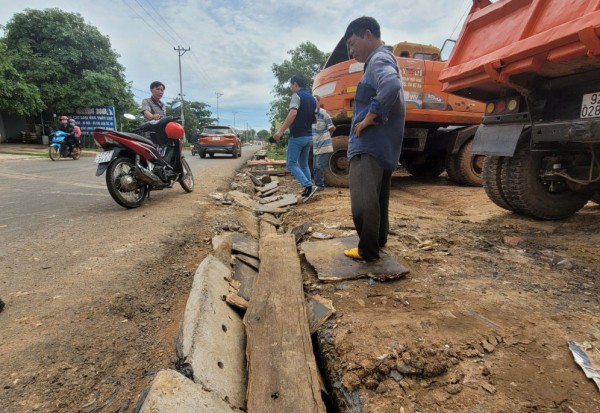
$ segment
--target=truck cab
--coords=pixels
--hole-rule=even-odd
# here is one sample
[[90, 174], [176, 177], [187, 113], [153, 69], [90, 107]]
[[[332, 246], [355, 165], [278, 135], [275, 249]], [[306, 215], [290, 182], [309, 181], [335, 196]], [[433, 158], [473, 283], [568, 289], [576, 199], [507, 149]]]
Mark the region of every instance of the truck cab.
[[[461, 184], [481, 186], [482, 181], [481, 175], [483, 156], [471, 156], [470, 147], [476, 129], [482, 118], [484, 106], [481, 102], [444, 92], [438, 78], [444, 64], [440, 59], [440, 49], [433, 46], [406, 42], [395, 44], [392, 50], [397, 59], [401, 73], [407, 112], [403, 145], [399, 161], [412, 175], [422, 177], [436, 177], [446, 170], [450, 179]], [[336, 128], [333, 140], [334, 152], [330, 155], [329, 166], [325, 172], [326, 184], [333, 186], [348, 186], [347, 146], [353, 112], [355, 91], [363, 72], [364, 64], [350, 58], [343, 38], [335, 48], [322, 71], [316, 75], [313, 86], [313, 94], [320, 96], [322, 105], [332, 118]]]

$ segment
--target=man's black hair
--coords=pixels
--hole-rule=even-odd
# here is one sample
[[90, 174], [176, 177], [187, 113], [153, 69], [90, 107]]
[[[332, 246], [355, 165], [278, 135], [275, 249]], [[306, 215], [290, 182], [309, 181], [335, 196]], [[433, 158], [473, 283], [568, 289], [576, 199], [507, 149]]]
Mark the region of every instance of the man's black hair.
[[307, 85], [306, 82], [302, 76], [298, 75], [293, 75], [290, 80], [290, 84], [296, 83], [297, 84], [302, 88], [306, 88]]
[[344, 40], [347, 41], [353, 34], [359, 37], [363, 37], [367, 29], [378, 39], [381, 37], [380, 26], [378, 22], [372, 17], [363, 16], [352, 21], [348, 26], [346, 32], [344, 36]]
[[150, 90], [151, 90], [157, 87], [162, 86], [164, 90], [165, 89], [166, 89], [165, 85], [162, 82], [158, 81], [153, 81], [150, 85]]

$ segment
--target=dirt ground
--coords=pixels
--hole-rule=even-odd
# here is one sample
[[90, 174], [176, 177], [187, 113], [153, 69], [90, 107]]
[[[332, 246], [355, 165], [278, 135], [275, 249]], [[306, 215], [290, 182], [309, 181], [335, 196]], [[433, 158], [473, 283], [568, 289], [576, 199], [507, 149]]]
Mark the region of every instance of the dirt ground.
[[[538, 412], [591, 413], [600, 411], [600, 392], [575, 363], [566, 343], [571, 340], [600, 349], [599, 273], [600, 207], [590, 203], [572, 219], [556, 222], [537, 221], [509, 213], [489, 202], [482, 188], [457, 187], [443, 177], [423, 182], [399, 173], [393, 180], [390, 238], [386, 250], [412, 271], [403, 279], [371, 284], [366, 279], [337, 283], [320, 283], [310, 265], [302, 258], [306, 291], [332, 299], [337, 312], [319, 331], [316, 340], [321, 352], [323, 370], [342, 412]], [[175, 341], [195, 269], [211, 249], [210, 239], [236, 221], [235, 208], [219, 206], [208, 196], [186, 213], [186, 222], [163, 234], [132, 233], [106, 251], [100, 249], [66, 258], [51, 252], [52, 245], [36, 244], [48, 258], [41, 263], [33, 256], [9, 263], [8, 271], [17, 271], [25, 278], [48, 267], [70, 272], [75, 262], [78, 267], [60, 293], [44, 294], [45, 289], [55, 291], [52, 279], [37, 281], [36, 295], [24, 290], [4, 298], [8, 305], [0, 316], [7, 336], [15, 329], [26, 330], [21, 341], [0, 344], [0, 412], [130, 412], [157, 370], [168, 367], [174, 355]], [[310, 222], [314, 231], [340, 236], [352, 231], [348, 189], [329, 188], [282, 217], [288, 227]], [[164, 219], [165, 210], [178, 211], [171, 203], [137, 211], [112, 222], [116, 229], [141, 216], [150, 221]], [[135, 255], [137, 260], [114, 269], [113, 282], [95, 279], [93, 269], [106, 268], [115, 254]], [[90, 243], [101, 228], [90, 228], [75, 241], [73, 235], [49, 228], [46, 237], [64, 242]], [[56, 312], [64, 298], [77, 301], [69, 314]], [[45, 306], [45, 316], [34, 319], [28, 316], [28, 306]], [[300, 188], [291, 177], [282, 177], [283, 188], [299, 192]], [[139, 240], [146, 240], [162, 252], [159, 256], [149, 253]], [[244, 186], [247, 179], [239, 175], [232, 187]]]
[[[600, 262], [598, 258], [600, 239], [600, 206], [590, 203], [573, 218], [556, 222], [538, 221], [501, 210], [488, 200], [483, 189], [457, 186], [443, 177], [421, 182], [401, 172], [394, 177], [390, 211], [390, 237], [385, 251], [410, 268], [409, 276], [395, 281], [369, 283], [367, 279], [335, 283], [322, 283], [311, 266], [303, 259], [306, 292], [319, 294], [332, 300], [338, 313], [318, 331], [318, 342], [325, 371], [342, 412], [542, 412], [587, 413], [600, 412], [600, 391], [573, 360], [567, 342], [573, 340], [588, 347], [589, 356], [600, 356]], [[289, 227], [309, 222], [313, 231], [340, 236], [353, 229], [348, 190], [329, 188], [307, 203], [295, 207], [284, 219]], [[285, 178], [289, 188], [299, 190], [293, 180]]]

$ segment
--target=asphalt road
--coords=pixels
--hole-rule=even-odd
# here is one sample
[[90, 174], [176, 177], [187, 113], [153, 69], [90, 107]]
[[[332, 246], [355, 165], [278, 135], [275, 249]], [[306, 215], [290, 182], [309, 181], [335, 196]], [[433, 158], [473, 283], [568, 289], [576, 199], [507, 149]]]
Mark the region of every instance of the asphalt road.
[[[113, 213], [125, 213], [124, 209], [115, 203], [108, 193], [105, 182], [106, 175], [96, 176], [96, 165], [93, 158], [65, 159], [53, 162], [47, 158], [32, 157], [28, 159], [14, 160], [0, 160], [0, 237], [2, 245], [0, 257], [9, 255], [20, 245], [27, 242], [49, 227], [70, 231], [74, 234], [87, 224], [105, 220]], [[230, 176], [258, 147], [244, 147], [242, 159], [234, 159], [226, 155], [216, 155], [214, 159], [201, 159], [197, 156], [191, 156], [186, 150], [186, 158], [193, 171], [196, 185], [192, 198], [202, 195], [207, 179], [213, 180]], [[152, 191], [151, 196], [154, 203], [174, 197], [183, 198], [184, 192], [178, 184], [172, 188], [161, 191]], [[146, 203], [140, 208], [151, 208], [150, 204]]]

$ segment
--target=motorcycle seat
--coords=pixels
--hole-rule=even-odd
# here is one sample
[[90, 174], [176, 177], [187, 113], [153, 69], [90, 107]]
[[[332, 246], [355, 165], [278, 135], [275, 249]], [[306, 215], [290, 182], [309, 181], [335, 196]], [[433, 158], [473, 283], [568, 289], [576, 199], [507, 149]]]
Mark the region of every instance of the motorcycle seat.
[[124, 137], [128, 139], [134, 140], [140, 142], [157, 147], [158, 146], [156, 143], [149, 139], [139, 135], [131, 133], [114, 131], [115, 130], [103, 129], [97, 129], [97, 131], [102, 132], [113, 134]]

